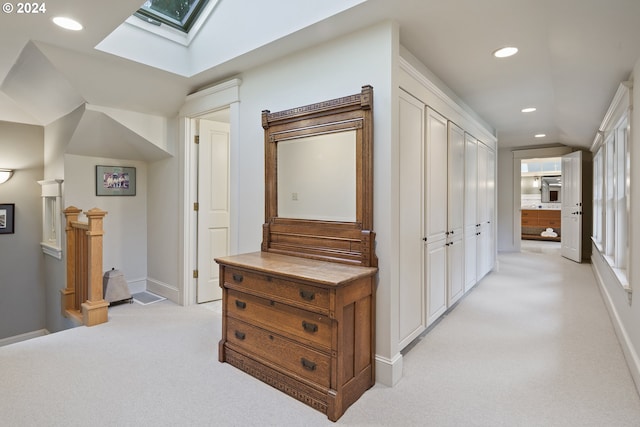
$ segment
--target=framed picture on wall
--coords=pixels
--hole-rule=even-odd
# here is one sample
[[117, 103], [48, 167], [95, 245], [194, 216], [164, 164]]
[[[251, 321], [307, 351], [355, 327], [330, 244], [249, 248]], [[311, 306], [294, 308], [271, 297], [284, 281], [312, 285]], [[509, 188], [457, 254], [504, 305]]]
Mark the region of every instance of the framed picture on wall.
[[0, 234], [13, 234], [15, 231], [15, 223], [14, 219], [15, 209], [15, 204], [0, 204]]
[[96, 168], [96, 196], [136, 196], [136, 169], [133, 167], [109, 166], [104, 166], [98, 165]]

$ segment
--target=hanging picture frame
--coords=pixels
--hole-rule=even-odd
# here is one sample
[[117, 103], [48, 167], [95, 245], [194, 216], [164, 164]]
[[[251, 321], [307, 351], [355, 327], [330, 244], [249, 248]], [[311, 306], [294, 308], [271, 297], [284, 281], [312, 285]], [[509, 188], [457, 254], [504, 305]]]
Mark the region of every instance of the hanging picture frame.
[[0, 234], [14, 234], [15, 230], [15, 204], [0, 204]]
[[99, 165], [96, 168], [96, 196], [136, 196], [136, 167], [109, 166]]

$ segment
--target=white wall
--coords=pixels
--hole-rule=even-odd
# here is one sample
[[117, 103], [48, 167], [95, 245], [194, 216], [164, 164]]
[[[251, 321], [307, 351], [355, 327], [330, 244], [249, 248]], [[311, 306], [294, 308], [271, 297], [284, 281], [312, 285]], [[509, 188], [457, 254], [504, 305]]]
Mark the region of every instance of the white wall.
[[[64, 207], [74, 206], [85, 211], [95, 207], [108, 212], [104, 220], [103, 255], [103, 267], [104, 271], [114, 268], [122, 271], [128, 283], [134, 288], [142, 284], [142, 289], [146, 288], [147, 266], [147, 164], [144, 162], [71, 155], [64, 155], [65, 180]], [[96, 178], [95, 165], [124, 166], [136, 168], [136, 196], [96, 196]], [[82, 215], [81, 220], [86, 220]]]
[[43, 127], [0, 122], [0, 168], [15, 169], [13, 177], [5, 183], [0, 185], [0, 203], [14, 203], [15, 230], [13, 234], [0, 234], [0, 341], [5, 338], [45, 329], [45, 309], [46, 293], [43, 284], [44, 273], [43, 264], [43, 254], [40, 247], [42, 224], [42, 214], [41, 189], [37, 181], [42, 179], [44, 171], [43, 150]]
[[[179, 157], [174, 157], [167, 159], [149, 163], [147, 170], [147, 222], [146, 226], [147, 234], [147, 287], [150, 291], [155, 292], [169, 298], [176, 303], [182, 303], [181, 296], [181, 281], [179, 277], [183, 248], [179, 242], [180, 232], [182, 227], [180, 210], [181, 204], [181, 190], [182, 182]], [[167, 149], [171, 152], [177, 152], [176, 142], [178, 138], [178, 120], [172, 120], [168, 122], [167, 136]]]
[[514, 180], [513, 157], [512, 149], [508, 148], [502, 148], [498, 150], [498, 159], [497, 170], [498, 180], [496, 188], [497, 190], [497, 238], [498, 252], [512, 252], [520, 250], [519, 242], [520, 238], [514, 239], [514, 222], [516, 219], [514, 208]]

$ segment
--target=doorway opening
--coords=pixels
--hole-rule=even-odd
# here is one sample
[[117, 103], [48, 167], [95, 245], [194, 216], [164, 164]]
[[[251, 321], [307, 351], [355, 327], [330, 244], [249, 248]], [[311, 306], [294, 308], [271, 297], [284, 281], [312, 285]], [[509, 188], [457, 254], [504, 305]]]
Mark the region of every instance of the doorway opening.
[[571, 152], [570, 147], [554, 147], [513, 151], [514, 183], [513, 205], [514, 213], [513, 233], [514, 247], [517, 251], [528, 251], [539, 252], [546, 248], [553, 251], [561, 247], [562, 232], [561, 221], [562, 185], [562, 156]]
[[[560, 242], [562, 233], [561, 224], [562, 178], [561, 157], [550, 157], [546, 158], [537, 158], [521, 159], [521, 194], [520, 198], [521, 218], [521, 240], [525, 241], [550, 242]], [[536, 246], [544, 246], [544, 242]]]

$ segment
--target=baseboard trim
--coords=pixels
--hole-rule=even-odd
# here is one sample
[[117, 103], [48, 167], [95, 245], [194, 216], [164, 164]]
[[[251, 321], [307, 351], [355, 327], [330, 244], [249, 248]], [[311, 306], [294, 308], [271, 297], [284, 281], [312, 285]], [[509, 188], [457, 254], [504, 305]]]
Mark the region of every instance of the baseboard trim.
[[155, 279], [148, 277], [146, 280], [146, 290], [147, 290], [160, 296], [164, 297], [177, 304], [180, 304], [181, 296], [180, 290], [175, 287], [171, 285]]
[[146, 290], [147, 290], [147, 280], [146, 276], [141, 278], [131, 280], [127, 280], [127, 284], [130, 292], [132, 294], [142, 292]]
[[640, 358], [630, 338], [608, 290], [601, 274], [598, 268], [598, 261], [595, 254], [591, 255], [591, 265], [604, 301], [609, 314], [628, 366], [630, 372], [635, 384], [638, 394], [640, 394]]
[[0, 339], [0, 347], [12, 344], [47, 335], [49, 334], [49, 330], [44, 329], [34, 331], [14, 336], [2, 339]]
[[389, 387], [392, 387], [398, 383], [402, 376], [403, 368], [403, 357], [401, 353], [397, 353], [392, 359], [387, 358], [376, 354], [375, 359], [375, 370], [376, 382]]

